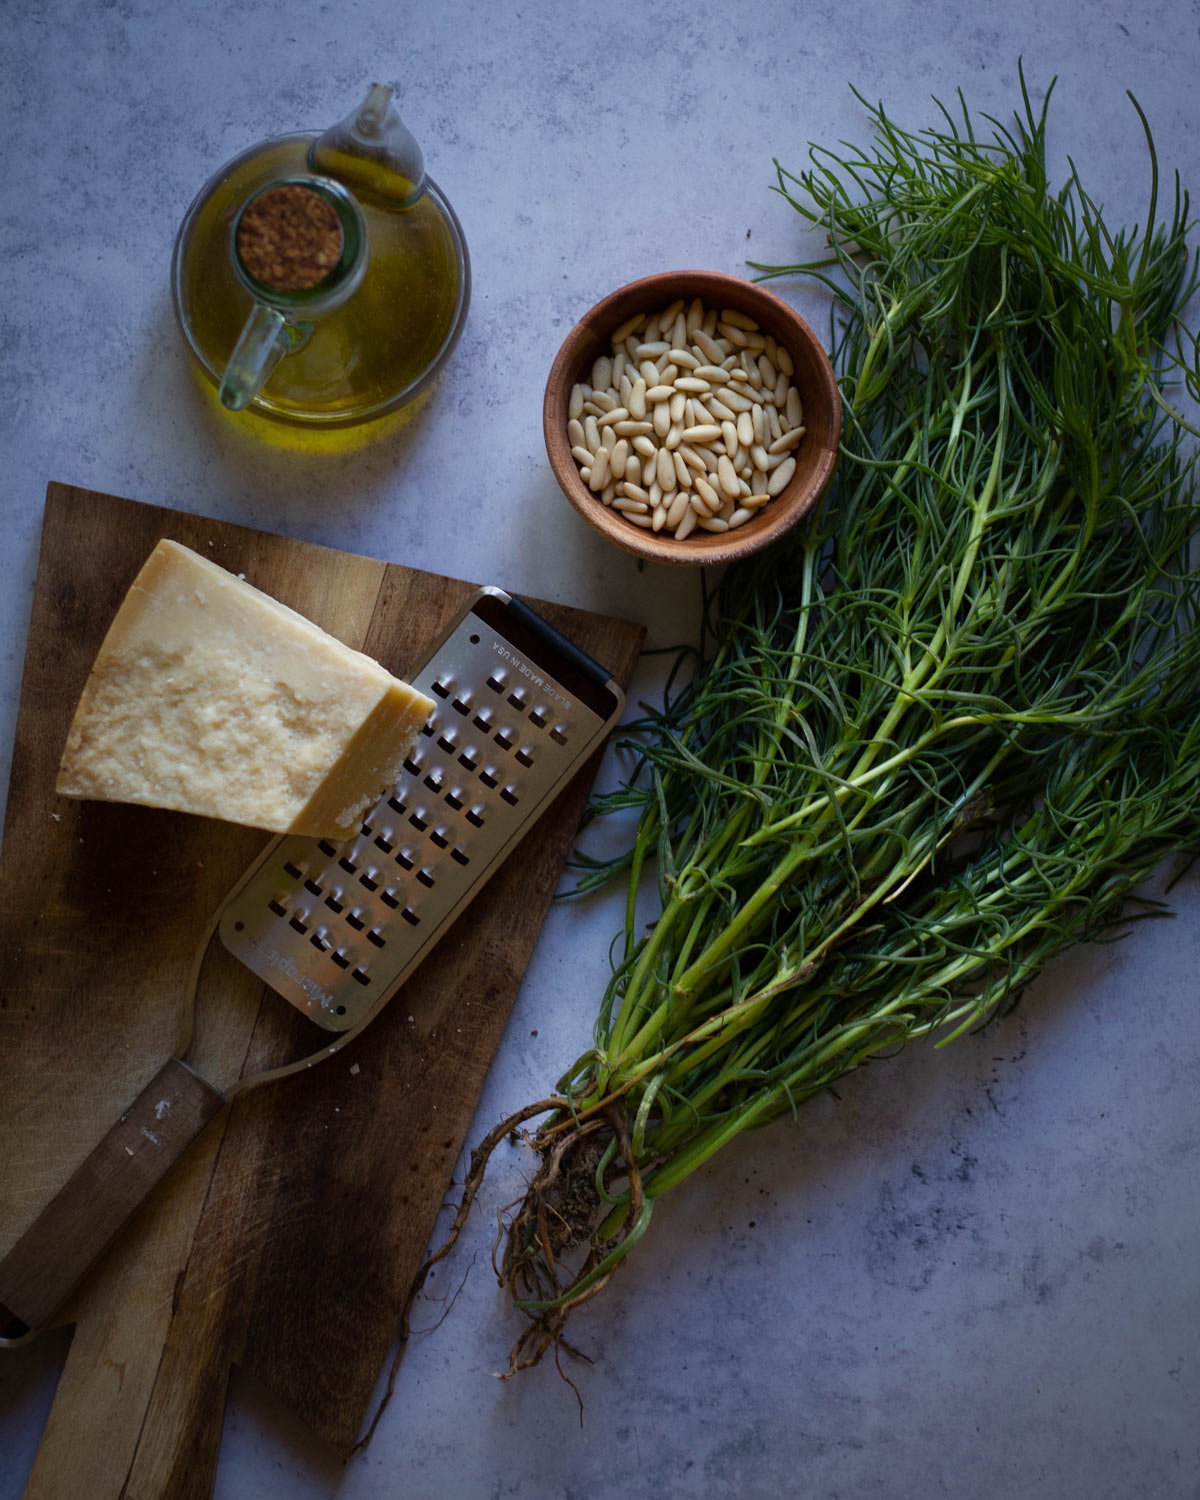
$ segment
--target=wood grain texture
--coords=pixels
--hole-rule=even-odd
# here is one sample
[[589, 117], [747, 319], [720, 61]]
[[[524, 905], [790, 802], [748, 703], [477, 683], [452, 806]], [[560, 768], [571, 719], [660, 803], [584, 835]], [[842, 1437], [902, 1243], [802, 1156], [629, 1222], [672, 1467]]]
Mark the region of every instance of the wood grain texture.
[[[569, 787], [400, 995], [363, 1034], [325, 1066], [243, 1094], [203, 1135], [64, 1312], [79, 1325], [26, 1494], [36, 1497], [210, 1495], [230, 1365], [237, 1360], [266, 1382], [342, 1455], [353, 1445], [394, 1331], [394, 1319], [421, 1258], [589, 789], [595, 763]], [[139, 1091], [187, 1033], [189, 976], [213, 913], [264, 844], [264, 834], [182, 815], [56, 799], [53, 778], [71, 714], [104, 630], [139, 566], [160, 536], [171, 535], [262, 587], [401, 675], [420, 660], [473, 585], [80, 489], [50, 485], [0, 873], [0, 1253], [4, 1253], [96, 1141], [98, 1128]], [[207, 1077], [254, 1071], [312, 1049], [308, 1023], [213, 943], [199, 964], [195, 1060]], [[624, 682], [629, 679], [643, 635], [639, 626], [530, 601]]]
[[0, 1264], [0, 1304], [24, 1329], [41, 1329], [67, 1300], [124, 1226], [226, 1102], [223, 1094], [173, 1056], [164, 1064], [35, 1219]]

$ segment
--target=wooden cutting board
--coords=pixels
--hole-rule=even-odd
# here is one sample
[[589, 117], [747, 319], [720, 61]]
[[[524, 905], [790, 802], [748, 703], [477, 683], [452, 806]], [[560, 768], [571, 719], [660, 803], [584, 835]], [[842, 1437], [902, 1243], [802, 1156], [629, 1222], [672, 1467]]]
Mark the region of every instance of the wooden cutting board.
[[[483, 1084], [576, 829], [599, 755], [562, 795], [379, 1019], [325, 1065], [239, 1096], [209, 1126], [62, 1314], [76, 1332], [25, 1494], [38, 1500], [203, 1499], [211, 1495], [230, 1368], [237, 1362], [266, 1383], [342, 1456], [350, 1454], [395, 1331], [395, 1319], [424, 1254]], [[261, 832], [166, 812], [56, 798], [53, 781], [70, 718], [104, 632], [139, 567], [160, 537], [171, 536], [259, 586], [402, 676], [421, 662], [474, 585], [253, 530], [63, 485], [49, 485], [0, 864], [0, 1254], [4, 1253], [177, 1044], [186, 1024], [190, 973], [204, 932], [230, 888], [268, 839]], [[200, 968], [196, 1062], [257, 1068], [294, 1054], [309, 1023], [213, 944]], [[626, 684], [643, 640], [640, 626], [531, 600], [555, 624]]]

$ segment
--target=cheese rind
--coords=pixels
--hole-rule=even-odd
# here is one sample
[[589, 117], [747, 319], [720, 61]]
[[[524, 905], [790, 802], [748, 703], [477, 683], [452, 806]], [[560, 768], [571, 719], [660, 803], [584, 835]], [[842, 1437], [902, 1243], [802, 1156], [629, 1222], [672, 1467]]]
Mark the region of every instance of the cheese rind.
[[135, 803], [187, 812], [276, 831], [343, 839], [355, 830], [364, 811], [400, 776], [403, 761], [434, 706], [431, 700], [294, 611], [177, 542], [161, 540], [134, 581], [105, 637], [73, 719], [56, 786], [63, 796]]

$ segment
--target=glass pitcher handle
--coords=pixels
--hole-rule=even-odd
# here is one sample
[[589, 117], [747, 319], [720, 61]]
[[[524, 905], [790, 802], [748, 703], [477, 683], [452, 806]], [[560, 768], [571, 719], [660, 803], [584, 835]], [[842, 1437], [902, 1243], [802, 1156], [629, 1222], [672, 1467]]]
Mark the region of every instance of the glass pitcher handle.
[[312, 324], [290, 324], [281, 312], [262, 303], [256, 303], [231, 355], [219, 389], [219, 400], [227, 409], [238, 411], [245, 409], [260, 391], [281, 359], [303, 346], [312, 330]]

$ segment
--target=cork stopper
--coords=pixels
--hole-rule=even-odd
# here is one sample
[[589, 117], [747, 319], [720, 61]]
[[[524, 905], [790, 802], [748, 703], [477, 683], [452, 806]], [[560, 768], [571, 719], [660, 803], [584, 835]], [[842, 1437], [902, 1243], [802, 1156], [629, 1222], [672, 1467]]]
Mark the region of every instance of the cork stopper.
[[286, 183], [269, 188], [253, 199], [241, 215], [236, 242], [238, 256], [246, 273], [264, 287], [283, 292], [309, 289], [323, 281], [338, 264], [343, 248], [343, 232], [335, 209], [321, 194], [300, 184]]

